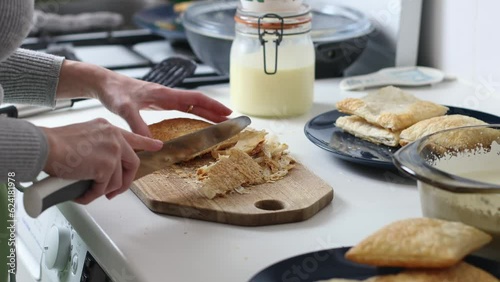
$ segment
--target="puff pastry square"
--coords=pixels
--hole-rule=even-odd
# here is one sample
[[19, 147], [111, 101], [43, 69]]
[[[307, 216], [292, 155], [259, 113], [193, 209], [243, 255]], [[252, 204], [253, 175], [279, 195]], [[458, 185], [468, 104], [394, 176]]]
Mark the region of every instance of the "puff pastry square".
[[403, 146], [425, 136], [442, 130], [465, 126], [484, 125], [488, 123], [472, 117], [456, 114], [457, 115], [447, 115], [443, 116], [435, 117], [421, 121], [401, 131], [399, 144]]
[[352, 115], [350, 116], [342, 116], [338, 118], [335, 123], [336, 126], [344, 131], [349, 133], [357, 137], [368, 141], [377, 144], [383, 144], [388, 146], [395, 147], [399, 145], [400, 133], [399, 131], [395, 132], [369, 123], [362, 118], [357, 116]]
[[336, 103], [336, 107], [341, 112], [356, 115], [363, 118], [370, 123], [375, 124], [393, 131], [398, 131], [406, 128], [422, 120], [437, 116], [442, 116], [448, 111], [447, 107], [428, 101], [421, 100], [410, 94], [398, 88], [391, 86], [387, 86], [369, 94], [362, 98], [346, 98]]
[[415, 268], [436, 268], [449, 267], [455, 265], [471, 252], [478, 249], [491, 241], [492, 237], [488, 234], [476, 228], [461, 223], [429, 218], [412, 218], [394, 222], [377, 231], [349, 250], [345, 255], [347, 259], [359, 263], [377, 266], [385, 266]]
[[476, 267], [464, 262], [460, 262], [460, 263], [450, 268], [438, 269], [407, 270], [395, 275], [376, 276], [364, 281], [367, 282], [498, 282], [498, 280], [490, 274]]

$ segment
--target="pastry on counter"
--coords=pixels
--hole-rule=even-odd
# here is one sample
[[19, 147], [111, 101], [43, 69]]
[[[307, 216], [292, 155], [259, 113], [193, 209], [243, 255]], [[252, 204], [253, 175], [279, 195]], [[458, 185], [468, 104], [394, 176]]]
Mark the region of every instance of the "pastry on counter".
[[265, 182], [262, 169], [257, 162], [254, 161], [253, 158], [246, 153], [238, 149], [230, 149], [227, 154], [221, 156], [218, 161], [197, 170], [197, 173], [202, 183], [200, 190], [207, 198], [211, 199], [218, 195], [222, 195], [232, 190], [241, 186], [248, 186], [261, 184]]
[[346, 259], [359, 263], [377, 266], [417, 268], [442, 268], [454, 266], [467, 255], [485, 245], [493, 239], [490, 235], [478, 229], [459, 222], [454, 222], [430, 218], [412, 218], [394, 222], [377, 231], [350, 249], [345, 255]]
[[448, 111], [447, 107], [428, 101], [421, 100], [411, 94], [393, 86], [389, 86], [380, 89], [376, 92], [372, 92], [361, 98], [346, 98], [336, 103], [337, 109], [341, 112], [358, 116], [364, 119], [369, 123], [374, 124], [392, 131], [398, 131], [406, 128], [422, 120], [443, 115]]
[[448, 115], [431, 118], [421, 121], [401, 131], [399, 143], [402, 146], [406, 145], [420, 138], [425, 136], [442, 130], [465, 126], [484, 125], [488, 123], [472, 117], [457, 114], [455, 115]]
[[[202, 166], [197, 162], [186, 161], [181, 164], [185, 167], [191, 166], [196, 173], [192, 175], [180, 172], [185, 178], [193, 178], [200, 183], [200, 192], [206, 197], [210, 199], [220, 195], [224, 195], [232, 191], [242, 191], [243, 187], [278, 181], [286, 176], [295, 165], [295, 161], [289, 154], [287, 145], [279, 142], [276, 138], [270, 138], [265, 130], [257, 130], [248, 128], [233, 137], [219, 144], [200, 153], [192, 158], [203, 157], [207, 160]], [[208, 127], [211, 123], [196, 119], [184, 118], [167, 119], [148, 126], [154, 138], [166, 141]]]
[[212, 151], [212, 156], [217, 160], [197, 169], [198, 180], [202, 181], [201, 191], [207, 198], [211, 199], [218, 195], [223, 195], [238, 188], [251, 186], [269, 182], [274, 182], [284, 178], [295, 165], [295, 161], [289, 154], [287, 145], [279, 142], [275, 139], [271, 138], [266, 138], [267, 132], [248, 129], [238, 135], [238, 141], [231, 147], [221, 150]]

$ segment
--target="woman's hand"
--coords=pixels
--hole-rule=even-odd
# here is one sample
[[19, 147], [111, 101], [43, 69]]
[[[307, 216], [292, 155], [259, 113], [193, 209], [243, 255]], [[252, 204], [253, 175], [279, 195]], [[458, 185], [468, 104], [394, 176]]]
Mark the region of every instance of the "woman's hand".
[[146, 136], [150, 136], [150, 131], [138, 112], [142, 109], [175, 110], [191, 113], [215, 122], [225, 121], [232, 112], [229, 108], [197, 91], [184, 90], [168, 88], [161, 85], [135, 79], [92, 65], [66, 60], [62, 66], [57, 96], [61, 98], [67, 98], [79, 96], [97, 98], [111, 111], [119, 115], [127, 121], [133, 132]]
[[133, 149], [141, 150], [156, 151], [162, 148], [162, 141], [147, 138], [121, 129], [112, 125], [104, 119], [96, 119], [92, 121], [54, 128], [42, 128], [47, 136], [49, 147], [49, 155], [44, 170], [47, 174], [61, 178], [82, 180], [89, 179], [94, 180], [94, 185], [81, 197], [74, 201], [83, 204], [87, 204], [102, 195], [106, 195], [110, 199], [128, 189], [133, 181], [139, 165], [139, 159]]

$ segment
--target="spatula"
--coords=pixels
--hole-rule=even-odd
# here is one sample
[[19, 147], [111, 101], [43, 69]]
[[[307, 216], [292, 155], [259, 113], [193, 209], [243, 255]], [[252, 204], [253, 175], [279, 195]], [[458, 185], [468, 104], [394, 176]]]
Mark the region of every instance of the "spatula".
[[197, 67], [196, 63], [191, 60], [179, 57], [171, 57], [162, 61], [153, 67], [141, 80], [157, 83], [163, 85], [167, 87], [173, 87], [177, 85], [182, 82], [185, 78], [193, 75]]

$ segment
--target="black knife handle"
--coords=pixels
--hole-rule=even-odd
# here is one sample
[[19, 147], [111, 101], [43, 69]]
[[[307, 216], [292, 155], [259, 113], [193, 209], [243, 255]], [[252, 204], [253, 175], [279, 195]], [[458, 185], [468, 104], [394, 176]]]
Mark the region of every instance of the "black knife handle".
[[81, 181], [77, 180], [70, 180], [53, 177], [48, 177], [35, 183], [24, 191], [24, 200], [23, 200], [25, 209], [28, 215], [34, 218], [38, 217], [41, 213], [50, 207], [65, 201], [73, 200], [81, 196], [90, 188], [94, 181], [91, 180], [85, 180]]
[[18, 112], [17, 108], [13, 105], [9, 105], [11, 106], [8, 106], [0, 108], [0, 116], [4, 116], [13, 118], [17, 118], [18, 116]]

